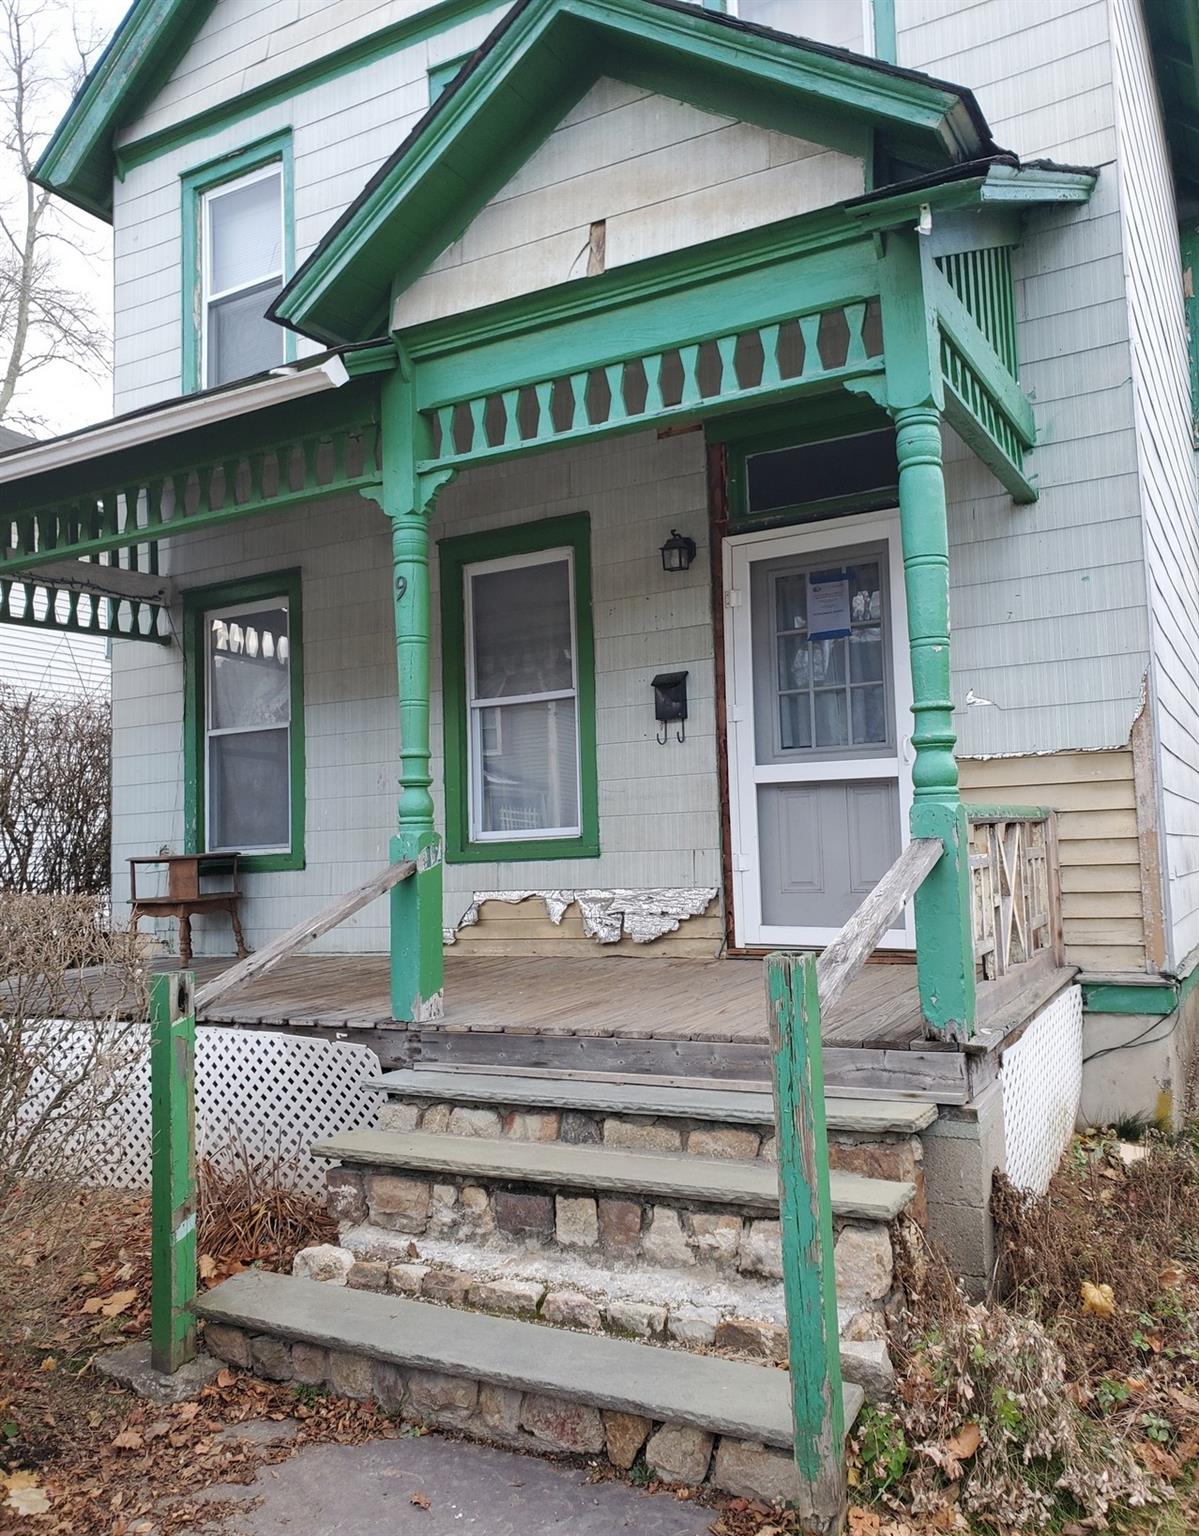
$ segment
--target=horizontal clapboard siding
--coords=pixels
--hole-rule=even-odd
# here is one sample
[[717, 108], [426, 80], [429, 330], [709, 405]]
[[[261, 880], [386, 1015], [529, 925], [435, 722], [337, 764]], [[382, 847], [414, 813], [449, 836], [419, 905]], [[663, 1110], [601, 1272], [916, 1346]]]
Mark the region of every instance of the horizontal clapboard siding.
[[1160, 777], [1160, 799], [1167, 883], [1167, 929], [1170, 961], [1179, 965], [1199, 944], [1199, 660], [1199, 525], [1196, 520], [1196, 479], [1191, 434], [1191, 405], [1176, 212], [1168, 147], [1155, 93], [1152, 57], [1140, 6], [1133, 0], [1113, 0], [1113, 14], [1122, 202], [1137, 419], [1153, 665], [1151, 680]]
[[1009, 758], [958, 760], [963, 799], [970, 805], [1042, 805], [1057, 811], [1066, 960], [1089, 971], [1145, 971], [1145, 937], [1132, 750], [1122, 750]]

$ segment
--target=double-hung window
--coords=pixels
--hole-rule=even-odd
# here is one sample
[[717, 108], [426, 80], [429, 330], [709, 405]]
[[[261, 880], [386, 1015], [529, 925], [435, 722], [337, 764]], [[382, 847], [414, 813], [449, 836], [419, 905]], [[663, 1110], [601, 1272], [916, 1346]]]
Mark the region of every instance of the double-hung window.
[[188, 659], [188, 727], [192, 764], [188, 786], [195, 847], [202, 851], [239, 851], [257, 868], [301, 868], [303, 856], [303, 719], [298, 574], [288, 574], [187, 594], [193, 650]]
[[209, 388], [263, 371], [284, 362], [284, 330], [265, 316], [268, 307], [281, 290], [285, 279], [283, 167], [277, 160], [235, 180], [212, 187], [201, 195], [201, 354], [203, 383]]
[[450, 856], [473, 860], [577, 856], [596, 852], [594, 703], [586, 518], [570, 518], [442, 543], [443, 589], [446, 618], [447, 841]]

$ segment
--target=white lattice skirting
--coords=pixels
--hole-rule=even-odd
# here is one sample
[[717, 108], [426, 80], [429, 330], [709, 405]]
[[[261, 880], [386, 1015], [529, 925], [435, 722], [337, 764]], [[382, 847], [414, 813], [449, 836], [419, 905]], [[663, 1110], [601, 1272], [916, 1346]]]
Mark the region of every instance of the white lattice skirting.
[[1082, 1088], [1082, 988], [1075, 986], [1068, 988], [1036, 1016], [1018, 1041], [1004, 1051], [1000, 1073], [1008, 1176], [1018, 1187], [1040, 1194], [1045, 1191], [1074, 1130]]
[[[196, 1094], [197, 1154], [219, 1163], [247, 1152], [252, 1162], [278, 1164], [289, 1172], [289, 1182], [300, 1191], [323, 1194], [325, 1163], [308, 1155], [312, 1143], [342, 1132], [373, 1127], [377, 1114], [377, 1096], [362, 1089], [363, 1081], [378, 1072], [377, 1058], [362, 1045], [260, 1031], [200, 1026], [196, 1032]], [[147, 1029], [143, 1048], [129, 1088], [96, 1140], [90, 1182], [122, 1188], [146, 1187], [150, 1179], [151, 1111]]]

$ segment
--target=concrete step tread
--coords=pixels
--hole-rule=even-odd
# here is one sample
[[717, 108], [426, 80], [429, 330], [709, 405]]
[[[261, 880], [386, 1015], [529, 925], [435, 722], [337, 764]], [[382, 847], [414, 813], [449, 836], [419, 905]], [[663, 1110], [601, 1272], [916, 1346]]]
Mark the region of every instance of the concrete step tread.
[[[369, 1164], [413, 1172], [464, 1176], [480, 1182], [516, 1181], [580, 1190], [624, 1193], [773, 1212], [778, 1210], [777, 1170], [772, 1164], [712, 1159], [691, 1155], [633, 1153], [606, 1146], [578, 1146], [557, 1142], [531, 1143], [416, 1132], [356, 1131], [313, 1145], [313, 1155], [353, 1164]], [[834, 1215], [889, 1222], [900, 1214], [915, 1195], [915, 1185], [834, 1171], [829, 1178]]]
[[[498, 1074], [451, 1067], [419, 1068], [386, 1072], [363, 1086], [407, 1099], [581, 1110], [608, 1114], [643, 1115], [760, 1126], [774, 1125], [773, 1096], [767, 1087], [757, 1091], [704, 1086], [675, 1087], [536, 1075]], [[832, 1094], [825, 1097], [828, 1130], [882, 1134], [917, 1134], [938, 1118], [936, 1104], [900, 1100], [839, 1098]]]
[[[201, 1316], [210, 1321], [362, 1355], [395, 1364], [553, 1396], [789, 1449], [792, 1439], [789, 1373], [778, 1368], [654, 1347], [630, 1341], [568, 1331], [369, 1292], [352, 1291], [263, 1271], [244, 1271], [204, 1294], [197, 1304]], [[845, 1427], [852, 1425], [864, 1398], [859, 1386], [844, 1386]]]

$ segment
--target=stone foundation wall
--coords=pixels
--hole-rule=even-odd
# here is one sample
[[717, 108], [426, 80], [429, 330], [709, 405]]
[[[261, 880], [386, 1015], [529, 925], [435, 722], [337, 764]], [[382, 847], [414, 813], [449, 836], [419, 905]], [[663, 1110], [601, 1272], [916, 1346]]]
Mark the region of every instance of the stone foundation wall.
[[483, 1440], [532, 1452], [605, 1457], [616, 1468], [626, 1472], [642, 1459], [652, 1475], [669, 1483], [695, 1486], [705, 1483], [730, 1494], [771, 1501], [802, 1498], [793, 1457], [786, 1451], [674, 1423], [660, 1423], [627, 1413], [604, 1410], [570, 1400], [397, 1365], [366, 1356], [209, 1323], [203, 1337], [211, 1354], [272, 1380], [327, 1388], [350, 1398], [376, 1401], [383, 1409], [416, 1424], [463, 1433]]

